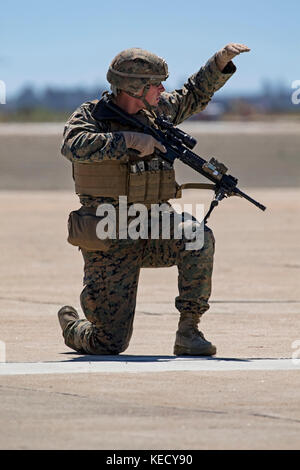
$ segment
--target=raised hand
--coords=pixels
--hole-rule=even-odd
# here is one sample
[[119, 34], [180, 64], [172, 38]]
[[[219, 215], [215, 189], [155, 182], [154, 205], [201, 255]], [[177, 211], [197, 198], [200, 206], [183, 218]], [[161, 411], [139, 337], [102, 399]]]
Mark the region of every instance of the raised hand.
[[243, 44], [233, 43], [229, 43], [223, 48], [219, 51], [217, 53], [215, 59], [218, 67], [221, 72], [225, 67], [233, 58], [241, 53], [250, 51], [249, 47]]

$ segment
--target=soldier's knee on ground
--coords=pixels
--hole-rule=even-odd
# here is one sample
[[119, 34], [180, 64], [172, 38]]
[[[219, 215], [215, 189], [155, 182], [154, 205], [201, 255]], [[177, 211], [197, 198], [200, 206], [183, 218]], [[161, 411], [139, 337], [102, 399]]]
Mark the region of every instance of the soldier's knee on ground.
[[123, 352], [128, 348], [131, 336], [131, 330], [129, 333], [118, 331], [119, 332], [108, 331], [104, 331], [100, 325], [93, 325], [94, 328], [93, 337], [90, 337], [88, 348], [91, 354], [95, 354], [104, 355], [117, 355]]
[[128, 347], [129, 345], [129, 341], [125, 341], [123, 342], [119, 342], [117, 346], [114, 347], [114, 352], [115, 350], [114, 354], [120, 354], [124, 352]]
[[94, 354], [119, 354], [125, 351], [129, 344], [132, 333], [133, 315], [128, 314], [127, 310], [122, 303], [122, 297], [119, 301], [119, 309], [113, 308], [106, 300], [101, 292], [92, 284], [87, 284], [81, 294], [80, 299], [83, 312], [91, 324], [92, 332], [89, 338], [89, 342]]

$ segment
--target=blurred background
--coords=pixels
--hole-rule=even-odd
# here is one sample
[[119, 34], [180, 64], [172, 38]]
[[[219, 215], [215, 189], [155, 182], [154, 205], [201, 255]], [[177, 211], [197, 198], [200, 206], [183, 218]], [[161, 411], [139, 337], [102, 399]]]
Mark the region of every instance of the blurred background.
[[[300, 114], [299, 20], [300, 6], [298, 0], [278, 1], [216, 1], [212, 3], [195, 0], [161, 2], [157, 0], [149, 2], [135, 0], [110, 2], [92, 0], [88, 2], [64, 1], [40, 2], [32, 0], [6, 2], [0, 21], [0, 150], [1, 163], [0, 182], [2, 189], [67, 189], [73, 186], [68, 162], [60, 157], [60, 147], [64, 121], [84, 101], [99, 98], [104, 90], [110, 89], [106, 79], [107, 69], [113, 57], [122, 50], [132, 46], [148, 49], [165, 58], [169, 66], [170, 78], [164, 83], [168, 91], [178, 88], [217, 51], [229, 42], [245, 43], [252, 51], [233, 59], [238, 71], [213, 98], [205, 110], [184, 123], [182, 127], [191, 132], [198, 140], [196, 151], [206, 158], [213, 154], [230, 166], [232, 173], [242, 178], [244, 186], [299, 186], [298, 166]], [[199, 178], [179, 165], [179, 181]]]

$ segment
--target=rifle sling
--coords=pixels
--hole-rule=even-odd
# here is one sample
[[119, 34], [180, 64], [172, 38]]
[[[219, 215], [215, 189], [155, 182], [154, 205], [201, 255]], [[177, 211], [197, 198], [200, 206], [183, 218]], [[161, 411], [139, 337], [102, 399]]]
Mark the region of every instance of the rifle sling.
[[180, 189], [207, 189], [214, 190], [216, 189], [216, 185], [215, 184], [203, 183], [186, 183], [181, 185], [180, 184]]

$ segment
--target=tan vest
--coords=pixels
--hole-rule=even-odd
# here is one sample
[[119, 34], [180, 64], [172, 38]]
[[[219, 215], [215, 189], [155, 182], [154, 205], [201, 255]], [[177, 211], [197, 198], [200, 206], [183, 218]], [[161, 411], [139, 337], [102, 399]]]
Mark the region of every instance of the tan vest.
[[[87, 163], [73, 162], [73, 177], [75, 181], [75, 190], [77, 194], [102, 197], [110, 197], [116, 199], [122, 195], [128, 196], [128, 202], [156, 203], [170, 199], [181, 197], [180, 187], [176, 182], [174, 169], [165, 169], [151, 170], [147, 169], [137, 172], [131, 171], [137, 167], [130, 162], [126, 163], [117, 160], [105, 160], [101, 162]], [[110, 121], [110, 132], [117, 131], [132, 130], [132, 128], [122, 125], [118, 122]]]

